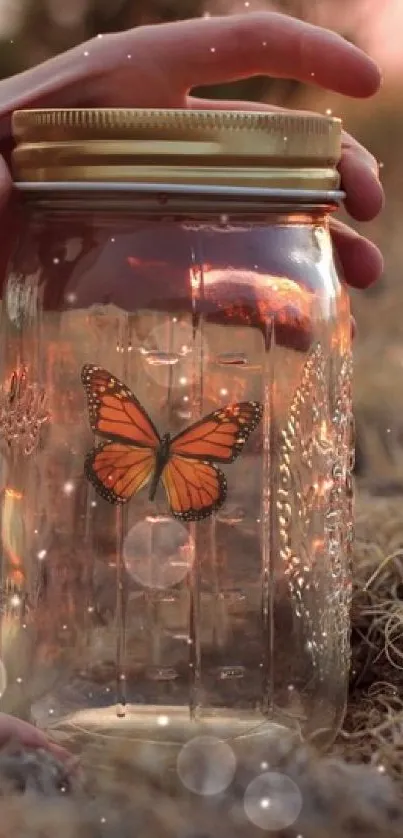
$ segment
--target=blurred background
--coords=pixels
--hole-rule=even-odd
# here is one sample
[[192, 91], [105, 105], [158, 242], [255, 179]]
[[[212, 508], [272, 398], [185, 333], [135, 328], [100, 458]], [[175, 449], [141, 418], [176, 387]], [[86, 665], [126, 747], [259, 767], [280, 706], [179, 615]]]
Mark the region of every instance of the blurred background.
[[381, 63], [384, 75], [383, 89], [375, 99], [359, 103], [290, 81], [257, 78], [208, 90], [208, 95], [260, 100], [291, 107], [311, 108], [321, 112], [330, 111], [343, 118], [346, 128], [370, 149], [379, 161], [388, 203], [381, 217], [373, 223], [365, 225], [365, 230], [381, 247], [385, 256], [385, 272], [380, 284], [366, 292], [352, 292], [353, 307], [359, 329], [355, 347], [355, 405], [357, 425], [357, 476], [372, 493], [400, 494], [403, 490], [403, 281], [403, 243], [400, 225], [403, 221], [403, 205], [400, 194], [403, 184], [403, 52], [401, 33], [403, 25], [403, 0], [280, 0], [276, 3], [263, 0], [121, 0], [0, 0], [0, 77], [6, 77], [34, 65], [99, 33], [116, 31], [139, 25], [199, 16], [270, 9], [283, 12], [337, 30], [347, 38], [368, 51]]

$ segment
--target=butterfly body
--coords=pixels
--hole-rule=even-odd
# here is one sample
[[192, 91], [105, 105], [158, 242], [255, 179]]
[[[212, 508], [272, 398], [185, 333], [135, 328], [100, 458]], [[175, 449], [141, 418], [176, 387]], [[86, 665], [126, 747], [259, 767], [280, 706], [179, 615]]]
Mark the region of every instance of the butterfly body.
[[169, 460], [170, 454], [170, 449], [171, 435], [167, 433], [162, 436], [159, 448], [156, 450], [154, 472], [151, 479], [149, 494], [149, 501], [154, 501], [159, 483], [163, 474], [165, 468]]
[[227, 491], [226, 477], [215, 463], [230, 464], [240, 454], [249, 436], [259, 423], [263, 413], [262, 405], [257, 402], [232, 403], [212, 412], [173, 437], [168, 433], [161, 435], [134, 394], [117, 378], [101, 367], [84, 365], [81, 377], [86, 394], [91, 429], [104, 440], [90, 451], [85, 459], [85, 474], [100, 495], [109, 502], [115, 504], [124, 504], [145, 485], [149, 484], [149, 500], [154, 501], [159, 483], [163, 483], [173, 517], [188, 521], [196, 521], [208, 517], [225, 502]]

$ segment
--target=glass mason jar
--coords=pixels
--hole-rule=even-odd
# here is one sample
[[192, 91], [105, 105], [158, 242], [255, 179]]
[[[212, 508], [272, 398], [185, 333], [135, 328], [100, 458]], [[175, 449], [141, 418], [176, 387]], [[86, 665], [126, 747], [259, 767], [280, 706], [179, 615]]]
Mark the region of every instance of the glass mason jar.
[[53, 733], [111, 734], [179, 746], [203, 732], [230, 741], [284, 726], [325, 747], [333, 740], [344, 714], [349, 663], [352, 430], [350, 320], [348, 298], [334, 262], [328, 219], [339, 203], [340, 121], [329, 118], [285, 114], [177, 111], [52, 111], [16, 112], [14, 166], [17, 187], [26, 206], [26, 223], [9, 267], [1, 313], [2, 590], [1, 635], [2, 710], [15, 712]]

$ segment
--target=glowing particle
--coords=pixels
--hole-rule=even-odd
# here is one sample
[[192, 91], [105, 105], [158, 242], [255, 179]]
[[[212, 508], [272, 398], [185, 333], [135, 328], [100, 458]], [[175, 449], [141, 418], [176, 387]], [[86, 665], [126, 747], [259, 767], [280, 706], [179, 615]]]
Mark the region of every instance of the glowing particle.
[[331, 116], [333, 112], [332, 113], [332, 109], [328, 108], [327, 110], [326, 108], [326, 115]]
[[267, 45], [267, 41], [263, 41], [262, 44], [263, 47], [266, 47]]
[[92, 508], [95, 508], [97, 506], [97, 502], [94, 500], [90, 502], [92, 503], [90, 504]]
[[130, 54], [128, 54], [127, 57], [130, 61], [132, 57], [132, 55]]
[[64, 484], [63, 489], [64, 493], [68, 496], [70, 496], [74, 491], [74, 484], [72, 481], [68, 481]]
[[179, 379], [179, 383], [183, 386], [185, 386], [187, 384], [188, 380], [186, 377], [182, 377]]
[[220, 391], [219, 390], [221, 396], [227, 396], [228, 394], [228, 389], [226, 388], [221, 388]]
[[101, 33], [97, 35], [98, 40], [99, 39], [102, 39], [103, 38], [103, 34]]
[[167, 726], [169, 723], [169, 717], [166, 715], [161, 715], [157, 717], [157, 724], [162, 727]]
[[56, 265], [60, 263], [60, 259], [58, 257], [54, 257], [56, 258], [53, 258], [53, 263]]
[[47, 550], [45, 549], [41, 549], [37, 554], [37, 558], [41, 561], [46, 558], [47, 552]]
[[211, 53], [215, 53], [216, 52], [216, 48], [215, 47], [211, 47], [210, 50]]
[[17, 676], [16, 681], [18, 684], [22, 684], [23, 680], [21, 677], [18, 677]]
[[89, 56], [89, 52], [88, 51], [84, 51], [84, 56], [87, 57]]
[[10, 602], [10, 604], [11, 606], [16, 608], [17, 607], [21, 604], [21, 598], [16, 594], [15, 594], [11, 597]]

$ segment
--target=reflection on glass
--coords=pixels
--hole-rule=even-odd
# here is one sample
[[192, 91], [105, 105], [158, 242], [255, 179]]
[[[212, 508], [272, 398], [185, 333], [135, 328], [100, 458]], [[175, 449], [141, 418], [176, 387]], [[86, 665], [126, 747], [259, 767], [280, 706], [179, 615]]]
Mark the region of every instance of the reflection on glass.
[[[1, 650], [1, 708], [17, 707], [20, 714], [52, 729], [122, 730], [133, 737], [182, 743], [197, 734], [231, 736], [256, 730], [271, 720], [327, 741], [334, 734], [343, 711], [347, 673], [349, 588], [348, 557], [352, 510], [346, 487], [350, 472], [350, 370], [348, 305], [329, 261], [328, 230], [321, 219], [270, 216], [263, 221], [183, 224], [94, 214], [94, 224], [39, 213], [26, 234], [10, 268], [1, 319], [2, 595]], [[100, 366], [135, 396], [172, 454], [172, 438], [213, 411], [228, 411], [235, 404], [262, 405], [257, 422], [237, 428], [237, 457], [230, 463], [217, 456], [203, 472], [203, 451], [198, 461], [199, 485], [189, 464], [172, 477], [164, 459], [155, 495], [150, 490], [156, 461], [143, 459], [120, 459], [128, 431], [109, 440], [94, 433], [81, 375], [84, 365]], [[187, 511], [223, 490], [211, 463], [225, 476], [227, 495], [211, 516], [172, 518], [178, 485], [187, 496]], [[108, 446], [95, 467], [100, 486], [87, 478], [84, 465], [91, 450], [104, 442]], [[219, 444], [227, 443], [225, 422]]]

